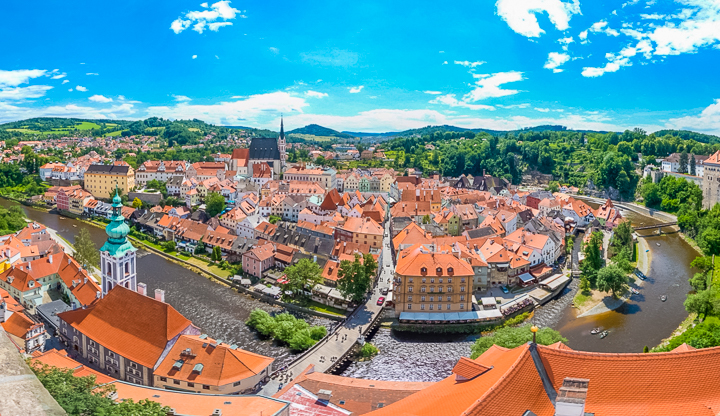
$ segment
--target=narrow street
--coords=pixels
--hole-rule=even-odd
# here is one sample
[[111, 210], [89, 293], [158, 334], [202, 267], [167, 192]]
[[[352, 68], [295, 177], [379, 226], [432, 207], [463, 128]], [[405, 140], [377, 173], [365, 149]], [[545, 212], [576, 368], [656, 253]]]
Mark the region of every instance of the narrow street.
[[385, 226], [382, 251], [378, 261], [378, 266], [381, 270], [378, 282], [365, 304], [361, 306], [332, 333], [317, 344], [303, 356], [289, 365], [287, 369], [277, 377], [269, 381], [261, 390], [259, 394], [270, 396], [274, 394], [311, 364], [315, 366], [315, 371], [325, 372], [333, 366], [335, 359], [341, 357], [350, 350], [359, 339], [363, 335], [369, 330], [369, 325], [382, 310], [383, 306], [378, 304], [378, 298], [388, 296], [380, 294], [383, 288], [391, 289], [394, 272], [394, 268], [390, 246], [391, 242], [388, 219]]

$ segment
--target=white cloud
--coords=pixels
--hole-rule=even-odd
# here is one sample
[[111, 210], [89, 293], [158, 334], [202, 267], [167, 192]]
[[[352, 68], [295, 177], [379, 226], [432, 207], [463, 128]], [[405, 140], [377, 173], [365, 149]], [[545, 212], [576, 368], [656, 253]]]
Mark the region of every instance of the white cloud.
[[14, 87], [0, 88], [0, 100], [23, 100], [43, 97], [47, 91], [53, 88], [52, 86], [38, 85], [33, 85], [25, 87]]
[[91, 76], [97, 76], [100, 74], [98, 73], [86, 73], [86, 75]]
[[191, 101], [192, 99], [186, 96], [182, 95], [172, 95], [175, 100], [181, 102]]
[[147, 108], [147, 116], [155, 116], [174, 119], [189, 119], [198, 118], [210, 123], [222, 125], [257, 125], [266, 120], [269, 114], [291, 113], [300, 112], [309, 105], [304, 98], [295, 96], [285, 92], [276, 92], [272, 93], [254, 95], [235, 101], [220, 102], [215, 104], [201, 105], [189, 104], [185, 102], [178, 103], [172, 106], [152, 106]]
[[199, 55], [192, 55], [192, 58], [193, 60], [198, 58], [196, 57]]
[[312, 98], [323, 98], [329, 96], [327, 95], [329, 94], [320, 92], [309, 90], [305, 92], [305, 95]]
[[70, 82], [70, 81], [66, 79], [67, 80], [63, 80], [62, 84], [65, 84]]
[[706, 108], [697, 116], [688, 116], [670, 119], [667, 123], [666, 127], [676, 129], [684, 129], [720, 135], [720, 99], [715, 99], [713, 104], [710, 105]]
[[269, 49], [272, 53], [277, 54], [279, 53], [279, 49], [275, 47], [269, 47]]
[[66, 77], [67, 75], [64, 73], [60, 74], [57, 74], [52, 76], [51, 78], [54, 79], [61, 79]]
[[480, 61], [472, 62], [465, 60], [467, 61], [454, 61], [455, 64], [461, 65], [465, 67], [474, 68], [481, 65], [485, 63], [484, 61]]
[[448, 61], [445, 61], [441, 64], [444, 65], [448, 65]]
[[537, 110], [535, 111], [546, 113], [551, 111], [550, 109], [546, 108], [534, 108], [534, 110]]
[[427, 91], [422, 91], [426, 94], [434, 95], [438, 95], [442, 94], [442, 92], [440, 91], [425, 90]]
[[[635, 45], [627, 44], [620, 52], [606, 54], [608, 62], [603, 68], [585, 68], [582, 75], [589, 76], [600, 76], [607, 72], [616, 72], [620, 67], [633, 65], [630, 58], [636, 59], [641, 55], [645, 60], [643, 64], [653, 63], [654, 56], [667, 56], [698, 52], [701, 48], [708, 47], [720, 48], [720, 0], [674, 0], [683, 7], [675, 14], [661, 15], [656, 13], [650, 14], [640, 14], [641, 18], [647, 20], [660, 20], [660, 22], [640, 22], [636, 24], [624, 23], [621, 33], [636, 40]], [[607, 33], [607, 29], [598, 24], [599, 30]]]
[[458, 107], [467, 108], [473, 110], [492, 110], [496, 109], [493, 106], [476, 104], [471, 104], [464, 101], [458, 100], [454, 94], [448, 94], [446, 95], [439, 95], [434, 99], [428, 102], [434, 104], [442, 104], [447, 105], [451, 107]]
[[504, 105], [502, 105], [498, 104], [497, 107], [507, 109], [514, 109], [518, 108], [522, 109], [530, 107], [530, 104], [528, 103], [521, 103], [523, 104]]
[[357, 93], [361, 92], [364, 87], [363, 85], [359, 85], [361, 86], [353, 87], [348, 88], [349, 92], [352, 93]]
[[74, 88], [78, 91], [85, 92], [89, 90], [86, 87], [80, 86], [79, 85]]
[[88, 98], [91, 101], [101, 103], [106, 103], [111, 102], [114, 100], [112, 98], [106, 97], [102, 95], [94, 95]]
[[550, 20], [555, 26], [559, 30], [563, 31], [569, 29], [569, 22], [573, 14], [580, 14], [580, 7], [579, 0], [571, 0], [566, 2], [559, 0], [498, 0], [496, 4], [497, 13], [509, 26], [512, 30], [521, 35], [528, 37], [537, 37], [546, 32], [540, 26], [537, 19], [536, 14], [546, 12]]
[[559, 39], [558, 40], [557, 42], [561, 44], [564, 51], [567, 51], [569, 47], [570, 44], [575, 42], [573, 37], [571, 36], [569, 37], [567, 37]]
[[69, 88], [68, 91], [71, 92], [75, 90], [73, 88]]
[[22, 84], [28, 83], [31, 79], [40, 77], [46, 75], [47, 70], [13, 70], [9, 71], [5, 70], [0, 70], [0, 87], [13, 87], [18, 86]]
[[[221, 27], [233, 25], [227, 20], [232, 20], [236, 18], [241, 11], [230, 6], [230, 1], [226, 0], [222, 0], [212, 4], [209, 10], [195, 11], [191, 11], [186, 13], [172, 22], [170, 27], [177, 35], [192, 26], [192, 30], [202, 34], [206, 27], [213, 31], [218, 31]], [[207, 9], [207, 3], [202, 3], [201, 7]], [[239, 17], [245, 17], [243, 14]]]
[[552, 69], [555, 73], [561, 72], [564, 70], [558, 67], [571, 60], [569, 54], [563, 53], [552, 52], [548, 54], [548, 59], [544, 66], [544, 68], [548, 69]]
[[476, 87], [470, 92], [463, 97], [463, 101], [468, 102], [475, 102], [483, 99], [500, 97], [517, 94], [520, 90], [504, 89], [500, 88], [501, 85], [508, 83], [520, 81], [524, 79], [523, 72], [513, 71], [490, 74], [472, 74], [477, 80], [475, 83]]
[[[590, 27], [589, 31], [593, 33], [603, 33], [610, 36], [616, 37], [620, 34], [617, 30], [609, 28], [607, 21], [600, 21], [595, 23]], [[585, 37], [587, 37], [587, 31], [585, 32]]]

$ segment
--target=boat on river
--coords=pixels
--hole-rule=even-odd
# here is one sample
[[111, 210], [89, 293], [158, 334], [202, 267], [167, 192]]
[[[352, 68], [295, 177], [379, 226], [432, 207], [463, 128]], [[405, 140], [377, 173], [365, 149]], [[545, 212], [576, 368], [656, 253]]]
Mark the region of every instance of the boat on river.
[[609, 335], [609, 331], [606, 330], [604, 331], [600, 334], [600, 338], [603, 339]]
[[667, 300], [667, 296], [665, 295], [661, 295], [660, 298], [661, 301], [664, 302]]
[[638, 290], [635, 288], [630, 288], [630, 291], [634, 294], [638, 294], [640, 293], [639, 290]]
[[599, 327], [595, 328], [594, 328], [589, 332], [593, 335], [595, 335], [601, 332], [601, 328]]

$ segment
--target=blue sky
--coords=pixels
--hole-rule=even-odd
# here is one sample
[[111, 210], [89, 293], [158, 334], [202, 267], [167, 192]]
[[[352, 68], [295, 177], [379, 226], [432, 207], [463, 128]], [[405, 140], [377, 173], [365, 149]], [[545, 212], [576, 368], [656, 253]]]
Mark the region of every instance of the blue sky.
[[212, 123], [277, 129], [281, 112], [289, 129], [312, 123], [349, 131], [390, 131], [440, 124], [498, 129], [510, 129], [543, 124], [561, 124], [572, 128], [614, 130], [642, 127], [649, 131], [670, 127], [720, 134], [720, 0], [491, 0], [446, 2], [415, 0], [343, 2], [318, 0], [307, 2], [238, 0], [201, 3], [197, 0], [103, 2], [40, 0], [32, 2], [2, 2], [0, 13], [8, 17], [0, 27], [3, 51], [0, 61], [0, 122], [43, 116], [138, 119], [153, 116], [169, 118], [198, 118]]

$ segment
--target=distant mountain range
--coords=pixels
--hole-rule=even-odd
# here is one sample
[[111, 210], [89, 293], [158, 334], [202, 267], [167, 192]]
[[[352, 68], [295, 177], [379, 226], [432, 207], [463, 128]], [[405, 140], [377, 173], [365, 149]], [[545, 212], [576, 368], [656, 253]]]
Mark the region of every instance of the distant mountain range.
[[292, 130], [287, 132], [288, 135], [295, 134], [300, 134], [327, 137], [349, 138], [360, 137], [354, 135], [343, 132], [342, 133], [332, 129], [328, 128], [315, 124], [311, 124], [304, 127]]
[[[115, 135], [131, 133], [158, 135], [156, 130], [153, 134], [152, 130], [173, 124], [180, 124], [186, 127], [192, 127], [203, 132], [225, 129], [241, 129], [250, 131], [254, 136], [269, 137], [277, 137], [278, 133], [270, 130], [239, 126], [216, 126], [207, 124], [199, 120], [179, 120], [173, 121], [160, 119], [153, 117], [146, 120], [137, 121], [117, 120], [99, 120], [64, 118], [36, 118], [8, 123], [0, 124], [0, 138], [7, 137], [9, 133], [44, 134], [67, 134], [73, 131], [82, 130], [103, 129], [103, 133], [115, 131]], [[572, 131], [582, 133], [607, 133], [606, 131], [574, 130], [558, 125], [546, 125], [506, 131], [479, 128], [471, 129], [448, 125], [432, 126], [396, 132], [381, 132], [375, 133], [343, 131], [342, 132], [315, 124], [311, 124], [304, 127], [288, 131], [287, 135], [303, 135], [323, 137], [334, 137], [346, 141], [356, 139], [363, 141], [383, 141], [396, 137], [407, 137], [417, 135], [426, 135], [438, 132], [466, 132], [478, 133], [482, 132], [494, 135], [516, 134], [526, 132], [561, 131]], [[658, 136], [671, 135], [687, 140], [693, 140], [704, 143], [720, 143], [720, 137], [686, 130], [661, 130], [654, 133]]]

